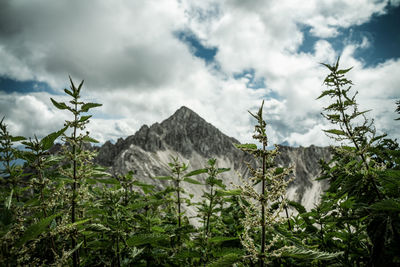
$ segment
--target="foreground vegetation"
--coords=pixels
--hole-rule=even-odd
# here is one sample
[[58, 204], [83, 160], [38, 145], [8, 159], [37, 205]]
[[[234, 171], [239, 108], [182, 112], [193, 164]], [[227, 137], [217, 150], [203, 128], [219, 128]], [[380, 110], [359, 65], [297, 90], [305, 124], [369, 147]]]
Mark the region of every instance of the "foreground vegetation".
[[[261, 144], [246, 144], [237, 146], [259, 160], [259, 166], [248, 166], [251, 177], [243, 179], [243, 184], [229, 189], [219, 175], [229, 169], [219, 167], [216, 159], [210, 159], [202, 169], [187, 172], [189, 166], [172, 157], [170, 164], [170, 176], [152, 177], [161, 180], [170, 180], [171, 186], [162, 191], [155, 190], [154, 186], [136, 180], [132, 172], [117, 176], [109, 175], [104, 168], [93, 164], [94, 153], [85, 149], [85, 143], [97, 142], [84, 130], [91, 116], [86, 114], [91, 109], [102, 105], [94, 103], [84, 103], [79, 99], [83, 81], [77, 88], [71, 80], [71, 88], [64, 91], [72, 98], [69, 104], [50, 99], [56, 108], [70, 112], [71, 120], [65, 122], [65, 128], [40, 139], [10, 135], [2, 119], [0, 126], [1, 171], [0, 204], [0, 266], [325, 266], [400, 266], [400, 150], [396, 141], [387, 139], [385, 135], [377, 136], [373, 123], [366, 118], [366, 111], [358, 111], [356, 95], [351, 93], [352, 82], [344, 76], [351, 69], [339, 69], [339, 59], [335, 65], [323, 64], [331, 71], [323, 82], [327, 87], [318, 98], [330, 98], [333, 103], [324, 109], [323, 116], [332, 123], [332, 128], [324, 131], [343, 145], [332, 148], [335, 153], [331, 162], [321, 162], [323, 172], [320, 179], [327, 179], [331, 186], [322, 196], [321, 203], [309, 212], [300, 204], [285, 199], [286, 188], [291, 179], [291, 167], [276, 167], [273, 160], [280, 148], [267, 151], [268, 141], [262, 107], [253, 116], [256, 120], [254, 139]], [[202, 201], [194, 204], [184, 191], [183, 183], [193, 183], [204, 188]], [[196, 219], [200, 226], [194, 226], [184, 212], [184, 206], [195, 206], [198, 212]], [[55, 154], [49, 151], [58, 137], [63, 141], [62, 151]], [[289, 216], [288, 209], [296, 209], [297, 215]], [[15, 145], [20, 142], [26, 147], [19, 151]], [[16, 164], [16, 160], [24, 160], [24, 166]]]

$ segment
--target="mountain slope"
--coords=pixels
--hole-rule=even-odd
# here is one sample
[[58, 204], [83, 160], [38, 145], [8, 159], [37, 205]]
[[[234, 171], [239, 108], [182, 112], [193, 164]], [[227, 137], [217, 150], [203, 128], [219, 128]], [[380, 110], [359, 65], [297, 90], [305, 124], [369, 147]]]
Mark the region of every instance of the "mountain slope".
[[[189, 170], [203, 168], [210, 157], [216, 158], [219, 167], [231, 168], [230, 172], [224, 173], [223, 177], [226, 185], [237, 184], [241, 182], [238, 174], [245, 178], [249, 175], [244, 162], [256, 163], [253, 157], [236, 148], [233, 143], [240, 143], [235, 139], [224, 134], [187, 107], [181, 107], [172, 116], [160, 123], [156, 123], [150, 126], [144, 125], [133, 135], [124, 139], [120, 139], [114, 144], [108, 141], [99, 150], [97, 160], [100, 164], [110, 167], [110, 171], [115, 174], [123, 174], [131, 170], [136, 173], [135, 177], [142, 181], [153, 184], [160, 188], [165, 187], [168, 182], [156, 180], [150, 177], [169, 175], [169, 168], [167, 163], [171, 161], [171, 156], [178, 157], [181, 161], [190, 163]], [[281, 153], [276, 159], [277, 165], [294, 166], [295, 179], [290, 185], [288, 191], [288, 197], [293, 200], [299, 201], [309, 209], [319, 200], [320, 193], [326, 186], [325, 184], [314, 180], [320, 173], [319, 162], [320, 158], [328, 160], [330, 156], [330, 148], [312, 146], [307, 148], [301, 147], [297, 148], [281, 146]], [[195, 202], [200, 199], [204, 186], [190, 184], [184, 184], [186, 192], [194, 195]]]

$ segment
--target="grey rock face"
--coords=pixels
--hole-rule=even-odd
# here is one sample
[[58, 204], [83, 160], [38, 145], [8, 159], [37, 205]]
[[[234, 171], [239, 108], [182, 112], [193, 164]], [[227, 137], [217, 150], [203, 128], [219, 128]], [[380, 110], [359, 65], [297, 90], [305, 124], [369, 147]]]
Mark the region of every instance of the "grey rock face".
[[[160, 188], [164, 187], [168, 182], [156, 180], [150, 177], [168, 175], [169, 171], [167, 163], [171, 161], [170, 156], [178, 157], [182, 162], [188, 162], [191, 170], [205, 167], [208, 159], [212, 157], [217, 159], [217, 163], [219, 167], [231, 168], [231, 172], [223, 173], [223, 178], [226, 185], [237, 184], [241, 183], [239, 176], [240, 174], [245, 180], [249, 173], [244, 162], [256, 163], [252, 156], [236, 148], [234, 144], [240, 142], [235, 139], [224, 134], [187, 107], [181, 107], [172, 116], [160, 123], [156, 123], [150, 126], [144, 125], [133, 135], [124, 139], [120, 139], [114, 144], [107, 142], [99, 149], [97, 162], [110, 168], [111, 173], [123, 174], [131, 170], [136, 171], [136, 178], [142, 181], [153, 184]], [[319, 194], [326, 188], [326, 184], [314, 180], [320, 173], [319, 163], [320, 158], [328, 160], [331, 154], [329, 148], [311, 146], [306, 148], [302, 147], [297, 148], [281, 146], [280, 149], [281, 153], [276, 159], [277, 164], [283, 166], [294, 166], [295, 179], [288, 188], [288, 197], [293, 200], [299, 201], [309, 209], [319, 200]], [[184, 184], [186, 192], [194, 195], [194, 201], [199, 200], [204, 190], [203, 186], [188, 184]]]

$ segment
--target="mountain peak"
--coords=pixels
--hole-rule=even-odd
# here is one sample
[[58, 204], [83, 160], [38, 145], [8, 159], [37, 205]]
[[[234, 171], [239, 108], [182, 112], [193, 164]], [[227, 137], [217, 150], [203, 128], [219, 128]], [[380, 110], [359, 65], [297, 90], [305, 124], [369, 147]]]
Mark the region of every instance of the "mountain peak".
[[161, 123], [162, 125], [171, 124], [175, 125], [178, 124], [186, 124], [190, 122], [197, 121], [201, 121], [205, 123], [207, 122], [202, 118], [195, 112], [189, 108], [185, 106], [183, 106], [176, 110], [174, 114]]
[[189, 108], [185, 106], [181, 106], [174, 114], [174, 115], [187, 114], [193, 113], [197, 115], [194, 111]]
[[[171, 116], [161, 123], [155, 123], [149, 127], [144, 125], [133, 135], [126, 138], [122, 143], [117, 146], [108, 145], [106, 151], [100, 151], [99, 156], [107, 158], [109, 154], [114, 156], [132, 145], [138, 146], [144, 150], [150, 152], [154, 152], [168, 149], [182, 154], [188, 156], [195, 152], [200, 155], [207, 157], [212, 157], [218, 155], [223, 155], [231, 151], [234, 143], [240, 143], [235, 139], [227, 136], [221, 132], [215, 127], [202, 118], [192, 110], [185, 106], [182, 106]], [[110, 150], [115, 150], [112, 154]]]

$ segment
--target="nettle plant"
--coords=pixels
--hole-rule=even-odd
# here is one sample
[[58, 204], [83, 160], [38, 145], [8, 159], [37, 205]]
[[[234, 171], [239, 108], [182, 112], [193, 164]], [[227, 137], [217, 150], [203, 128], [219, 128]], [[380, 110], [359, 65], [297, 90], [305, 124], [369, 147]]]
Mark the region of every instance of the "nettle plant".
[[209, 262], [212, 257], [212, 251], [218, 251], [218, 245], [225, 241], [235, 240], [237, 237], [224, 236], [225, 233], [222, 220], [220, 216], [223, 211], [224, 197], [219, 190], [225, 190], [226, 186], [220, 178], [220, 174], [229, 171], [229, 168], [218, 168], [216, 158], [210, 158], [207, 163], [209, 163], [207, 167], [190, 172], [186, 176], [191, 176], [205, 174], [206, 176], [205, 181], [205, 185], [208, 191], [203, 190], [202, 201], [197, 203], [198, 209], [197, 217], [202, 225], [202, 233], [197, 236], [201, 250], [200, 252], [201, 256], [201, 262], [204, 263]]
[[[351, 252], [346, 249], [342, 260], [344, 264], [362, 264], [392, 266], [400, 262], [398, 255], [400, 247], [399, 191], [392, 189], [400, 187], [398, 164], [400, 155], [398, 151], [398, 144], [393, 140], [385, 139], [386, 134], [376, 136], [376, 130], [372, 120], [367, 119], [366, 115], [367, 111], [359, 111], [356, 99], [357, 93], [351, 93], [353, 82], [344, 76], [353, 68], [339, 69], [339, 58], [335, 65], [323, 64], [330, 72], [323, 82], [327, 87], [319, 98], [328, 97], [333, 100], [331, 104], [325, 108], [324, 117], [336, 127], [325, 131], [330, 137], [343, 144], [335, 148], [334, 157], [330, 165], [325, 165], [323, 178], [330, 180], [329, 197], [335, 200], [339, 206], [343, 200], [348, 203], [346, 214], [353, 214], [339, 218], [350, 226], [354, 219], [364, 222], [356, 229], [365, 228], [368, 235], [358, 244], [353, 245]], [[354, 230], [349, 229], [349, 237], [353, 240], [358, 238]]]
[[1, 183], [4, 183], [8, 185], [8, 189], [3, 193], [7, 193], [7, 197], [6, 207], [8, 210], [11, 206], [13, 197], [18, 203], [20, 200], [20, 196], [22, 193], [23, 187], [20, 186], [23, 184], [22, 178], [23, 176], [23, 169], [21, 165], [16, 164], [16, 159], [17, 161], [20, 157], [19, 149], [18, 151], [15, 147], [15, 143], [22, 141], [27, 139], [22, 136], [13, 136], [9, 133], [7, 125], [4, 122], [4, 116], [0, 122], [0, 158], [1, 166], [0, 171]]
[[[245, 214], [245, 218], [241, 221], [245, 231], [241, 235], [241, 241], [247, 252], [249, 257], [253, 262], [258, 260], [261, 267], [269, 262], [271, 258], [280, 257], [283, 248], [276, 249], [275, 244], [280, 240], [280, 236], [275, 233], [274, 226], [284, 223], [288, 219], [281, 215], [286, 206], [286, 189], [291, 180], [287, 178], [291, 171], [291, 168], [276, 167], [274, 159], [278, 153], [278, 147], [272, 150], [267, 150], [268, 142], [266, 131], [266, 123], [263, 119], [263, 102], [261, 106], [256, 114], [249, 112], [257, 121], [253, 138], [261, 143], [261, 148], [258, 148], [256, 144], [248, 144], [238, 145], [236, 146], [245, 152], [252, 154], [261, 166], [254, 168], [250, 163], [246, 163], [252, 176], [247, 181], [243, 179], [243, 185], [239, 186], [241, 190], [241, 196], [244, 201], [240, 202]], [[257, 185], [261, 185], [261, 190], [257, 190]]]
[[[70, 90], [64, 89], [65, 93], [73, 98], [69, 101], [69, 105], [63, 102], [58, 102], [51, 98], [53, 105], [60, 110], [66, 110], [73, 114], [73, 120], [65, 122], [65, 127], [71, 130], [71, 135], [63, 134], [62, 139], [64, 143], [62, 155], [63, 154], [65, 163], [59, 170], [61, 175], [69, 179], [67, 185], [71, 187], [69, 196], [70, 204], [67, 209], [70, 210], [70, 221], [72, 225], [77, 225], [79, 219], [85, 218], [85, 204], [89, 198], [88, 195], [88, 184], [86, 180], [93, 177], [104, 175], [101, 171], [100, 174], [93, 164], [93, 160], [95, 153], [89, 150], [85, 149], [85, 143], [99, 142], [89, 136], [89, 132], [83, 133], [92, 115], [82, 115], [88, 112], [91, 108], [102, 106], [102, 104], [92, 103], [85, 103], [80, 100], [80, 94], [83, 83], [83, 80], [77, 88], [70, 77], [71, 86]], [[72, 262], [74, 267], [79, 265], [79, 248], [82, 243], [78, 243], [78, 231], [76, 227], [72, 227], [70, 234], [71, 238]]]
[[[200, 182], [189, 177], [194, 174], [190, 173], [186, 173], [189, 166], [185, 163], [179, 161], [178, 157], [171, 157], [172, 161], [167, 164], [170, 168], [171, 176], [162, 176], [154, 177], [154, 179], [163, 180], [167, 180], [172, 181], [173, 185], [172, 187], [175, 194], [173, 200], [176, 204], [175, 208], [171, 211], [175, 213], [176, 223], [176, 229], [173, 229], [173, 238], [171, 238], [171, 243], [172, 247], [176, 247], [180, 251], [182, 244], [182, 239], [188, 240], [191, 230], [192, 226], [187, 223], [185, 226], [183, 223], [184, 218], [187, 222], [187, 218], [183, 216], [186, 212], [181, 208], [184, 203], [191, 205], [190, 199], [183, 198], [183, 195], [185, 192], [182, 186], [183, 182], [200, 185], [202, 184]], [[169, 187], [166, 190], [170, 192]]]

